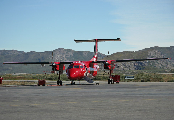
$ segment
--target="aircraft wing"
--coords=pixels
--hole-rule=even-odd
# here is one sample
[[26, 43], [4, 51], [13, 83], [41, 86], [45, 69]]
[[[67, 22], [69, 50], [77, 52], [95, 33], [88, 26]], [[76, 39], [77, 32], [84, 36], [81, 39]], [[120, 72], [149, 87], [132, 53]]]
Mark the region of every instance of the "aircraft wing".
[[[46, 64], [50, 64], [50, 66], [52, 66], [53, 71], [59, 71], [60, 73], [61, 74], [62, 74], [64, 69], [65, 69], [64, 66], [65, 68], [64, 64], [70, 64], [74, 62], [72, 61], [66, 61], [64, 62], [5, 62], [2, 64], [25, 64], [23, 65], [32, 64], [41, 64], [43, 66]], [[58, 65], [58, 69], [57, 67]]]
[[[154, 60], [169, 59], [172, 59], [170, 58], [148, 58], [146, 59], [130, 59], [116, 60], [103, 60], [93, 61], [93, 63], [106, 63], [108, 61], [112, 61], [112, 63], [123, 62], [139, 61]], [[54, 64], [54, 62], [5, 62], [2, 64]], [[62, 61], [64, 62], [58, 62], [60, 63], [55, 65], [64, 64], [70, 64], [74, 62], [72, 61]]]
[[167, 59], [171, 59], [169, 58], [149, 58], [145, 59], [129, 59], [117, 60], [114, 62], [125, 62], [138, 61], [143, 61], [152, 60], [156, 60]]
[[116, 60], [103, 60], [93, 61], [93, 63], [106, 63], [107, 61], [111, 61], [113, 63], [122, 62], [126, 62], [137, 61], [141, 61], [154, 60], [168, 59], [172, 59], [170, 58], [149, 58], [145, 59], [130, 59]]
[[5, 62], [2, 64], [51, 64], [51, 62]]
[[[54, 62], [5, 62], [2, 64], [54, 64]], [[72, 61], [69, 61], [65, 62], [59, 62], [59, 64], [70, 64], [74, 62]]]

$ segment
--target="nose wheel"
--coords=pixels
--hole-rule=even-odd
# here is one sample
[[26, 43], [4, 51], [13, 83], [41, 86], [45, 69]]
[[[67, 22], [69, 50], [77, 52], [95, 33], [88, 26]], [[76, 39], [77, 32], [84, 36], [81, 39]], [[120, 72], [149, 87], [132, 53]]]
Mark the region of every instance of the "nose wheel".
[[71, 85], [75, 85], [75, 83], [72, 79], [71, 81]]

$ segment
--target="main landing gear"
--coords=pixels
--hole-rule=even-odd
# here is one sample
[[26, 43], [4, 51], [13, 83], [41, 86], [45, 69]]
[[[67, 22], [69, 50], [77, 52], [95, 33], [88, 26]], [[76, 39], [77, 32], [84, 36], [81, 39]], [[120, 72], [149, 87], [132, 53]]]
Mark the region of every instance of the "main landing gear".
[[110, 71], [110, 75], [108, 80], [108, 84], [111, 84], [109, 83], [114, 84], [114, 82], [111, 75], [112, 71], [111, 69]]
[[109, 78], [108, 80], [108, 84], [111, 84], [109, 83], [113, 84], [114, 84], [114, 83], [113, 79]]
[[63, 81], [59, 80], [57, 81], [57, 85], [58, 85], [62, 86], [62, 82]]
[[62, 80], [60, 80], [60, 72], [59, 70], [59, 75], [58, 79], [57, 84], [58, 85], [62, 86]]

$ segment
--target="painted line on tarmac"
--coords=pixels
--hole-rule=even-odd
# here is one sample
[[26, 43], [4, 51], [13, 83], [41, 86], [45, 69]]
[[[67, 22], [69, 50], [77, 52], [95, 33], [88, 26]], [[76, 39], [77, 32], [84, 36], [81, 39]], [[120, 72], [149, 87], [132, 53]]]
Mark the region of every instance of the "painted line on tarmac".
[[57, 103], [47, 103], [53, 105], [59, 104]]
[[42, 104], [29, 104], [32, 106], [37, 106]]
[[150, 101], [155, 100], [157, 99], [144, 99]]
[[78, 103], [76, 102], [66, 102], [69, 103]]
[[10, 106], [16, 107], [19, 107], [21, 105], [14, 105], [16, 104]]
[[68, 89], [83, 89], [81, 88], [65, 88]]
[[93, 103], [100, 102], [102, 101], [92, 101]]
[[122, 102], [130, 101], [131, 100], [118, 100]]

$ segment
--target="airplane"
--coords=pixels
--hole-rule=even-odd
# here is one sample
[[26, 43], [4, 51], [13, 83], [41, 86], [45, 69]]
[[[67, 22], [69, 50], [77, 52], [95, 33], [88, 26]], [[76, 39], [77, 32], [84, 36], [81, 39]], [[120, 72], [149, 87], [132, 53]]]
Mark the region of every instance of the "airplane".
[[[42, 64], [40, 65], [50, 64], [51, 67], [52, 65], [52, 73], [54, 73], [57, 71], [59, 71], [59, 76], [57, 82], [58, 85], [62, 85], [62, 81], [60, 78], [60, 74], [63, 74], [63, 70], [65, 70], [65, 64], [69, 64], [68, 68], [66, 70], [66, 74], [69, 80], [70, 79], [71, 81], [71, 85], [75, 84], [74, 80], [79, 80], [83, 79], [90, 83], [94, 83], [94, 81], [92, 80], [97, 74], [97, 72], [99, 69], [98, 63], [103, 63], [104, 65], [104, 69], [109, 70], [110, 72], [108, 82], [112, 80], [112, 74], [115, 67], [115, 63], [122, 62], [140, 61], [155, 60], [168, 59], [172, 59], [170, 58], [155, 58], [137, 59], [131, 59], [113, 60], [98, 60], [98, 56], [97, 58], [98, 52], [98, 42], [113, 41], [121, 41], [121, 39], [119, 38], [115, 39], [101, 39], [83, 40], [73, 40], [77, 43], [86, 42], [95, 42], [94, 49], [94, 55], [92, 59], [88, 61], [70, 61], [52, 62], [5, 62], [2, 64]], [[52, 54], [52, 59], [53, 57], [53, 52]]]

